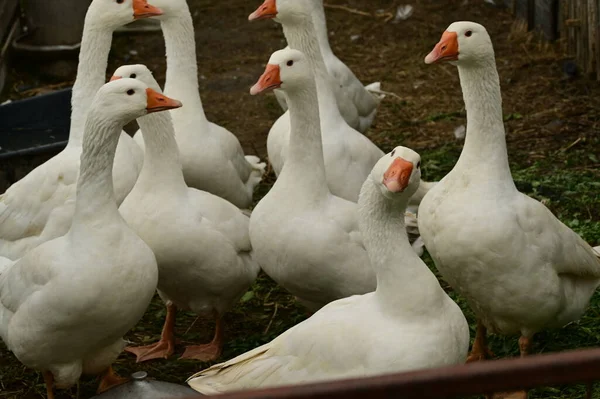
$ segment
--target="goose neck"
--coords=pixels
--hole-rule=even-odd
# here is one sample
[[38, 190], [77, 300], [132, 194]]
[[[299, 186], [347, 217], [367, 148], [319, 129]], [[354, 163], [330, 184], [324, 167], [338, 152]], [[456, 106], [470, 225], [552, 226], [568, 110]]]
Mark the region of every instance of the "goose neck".
[[72, 229], [76, 229], [81, 226], [98, 227], [112, 219], [120, 217], [118, 211], [113, 186], [112, 172], [115, 154], [122, 126], [115, 121], [103, 118], [92, 110], [89, 114], [85, 124], [84, 135], [80, 160], [80, 171], [76, 190], [76, 207]]
[[440, 300], [440, 296], [443, 292], [436, 278], [416, 254], [410, 245], [406, 231], [404, 219], [404, 215], [408, 202], [408, 198], [400, 199], [390, 199], [383, 196], [377, 183], [368, 177], [361, 190], [358, 203], [359, 211], [359, 224], [364, 244], [377, 277], [376, 296], [386, 309], [392, 312], [396, 312], [420, 314], [427, 312]]
[[481, 172], [481, 167], [484, 167], [487, 178], [495, 176], [512, 180], [508, 160], [502, 109], [502, 100], [498, 73], [493, 59], [489, 62], [474, 66], [458, 67], [467, 116], [467, 128], [465, 142], [457, 167]]
[[137, 120], [144, 138], [145, 152], [143, 166], [138, 179], [134, 188], [138, 187], [142, 187], [146, 189], [174, 192], [179, 192], [188, 190], [183, 175], [179, 152], [171, 117], [168, 112], [161, 112], [146, 115]]
[[112, 31], [107, 28], [100, 28], [96, 27], [92, 28], [90, 23], [85, 23], [79, 54], [79, 60], [76, 79], [72, 89], [71, 108], [71, 121], [68, 146], [82, 146], [84, 128], [85, 128], [88, 111], [96, 93], [105, 82], [105, 77], [112, 40]]
[[304, 192], [314, 196], [326, 195], [329, 191], [326, 180], [321, 133], [318, 102], [315, 84], [312, 82], [290, 93], [286, 93], [288, 102], [290, 117], [290, 138], [287, 158], [278, 180], [289, 181], [293, 185], [301, 185]]
[[323, 0], [314, 0], [313, 21], [314, 27], [322, 54], [325, 58], [333, 56], [333, 53], [329, 42], [327, 26], [326, 17], [323, 2]]
[[161, 25], [165, 41], [167, 64], [166, 80], [164, 91], [166, 95], [180, 100], [186, 106], [171, 111], [175, 123], [181, 116], [190, 115], [196, 119], [200, 118], [206, 120], [199, 92], [198, 75], [195, 40], [193, 22], [189, 9], [185, 9], [161, 21]]
[[322, 110], [322, 118], [326, 118], [341, 121], [343, 118], [339, 110], [334, 90], [334, 83], [326, 68], [314, 28], [311, 20], [307, 18], [302, 21], [295, 24], [283, 24], [284, 33], [290, 48], [303, 52], [309, 61], [314, 74], [318, 92], [320, 109]]

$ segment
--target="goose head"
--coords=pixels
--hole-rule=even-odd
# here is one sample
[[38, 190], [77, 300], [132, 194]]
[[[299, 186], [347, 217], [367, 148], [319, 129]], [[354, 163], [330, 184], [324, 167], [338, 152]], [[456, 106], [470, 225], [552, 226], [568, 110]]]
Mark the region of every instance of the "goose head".
[[150, 88], [139, 80], [128, 78], [123, 78], [111, 81], [100, 88], [95, 97], [94, 101], [96, 106], [95, 109], [99, 110], [100, 114], [109, 120], [115, 120], [123, 125], [134, 119], [138, 118], [147, 114], [182, 107], [181, 102], [170, 98], [163, 95]]
[[112, 81], [123, 78], [127, 78], [136, 79], [143, 83], [150, 88], [157, 92], [163, 92], [153, 76], [152, 72], [143, 64], [136, 64], [134, 65], [127, 65], [119, 67], [113, 74], [110, 80]]
[[85, 24], [92, 28], [104, 29], [108, 28], [114, 30], [135, 20], [145, 18], [156, 16], [162, 14], [162, 10], [148, 3], [148, 0], [93, 0], [87, 12]]
[[441, 39], [430, 53], [425, 58], [425, 63], [429, 64], [447, 61], [457, 65], [474, 65], [484, 62], [494, 62], [494, 51], [490, 36], [484, 27], [478, 23], [466, 21], [452, 23], [442, 35]]
[[314, 84], [314, 78], [308, 61], [303, 53], [297, 50], [291, 49], [285, 49], [274, 52], [271, 56], [264, 72], [255, 85], [250, 90], [250, 94], [255, 95], [273, 89], [280, 89], [287, 93], [305, 88], [307, 85]]
[[266, 0], [247, 18], [251, 21], [263, 19], [273, 19], [277, 22], [282, 23], [292, 23], [306, 20], [311, 18], [313, 7], [313, 2], [310, 0]]
[[382, 194], [389, 199], [401, 199], [408, 200], [416, 191], [420, 183], [421, 175], [421, 160], [419, 154], [412, 150], [406, 147], [398, 146], [379, 160], [373, 168], [370, 174], [370, 178], [375, 185], [379, 187]]

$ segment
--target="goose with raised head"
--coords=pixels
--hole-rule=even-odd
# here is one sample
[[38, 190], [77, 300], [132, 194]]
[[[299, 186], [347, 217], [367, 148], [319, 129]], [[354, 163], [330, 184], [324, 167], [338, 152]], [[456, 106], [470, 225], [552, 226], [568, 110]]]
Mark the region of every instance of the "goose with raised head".
[[406, 147], [397, 147], [376, 164], [363, 186], [358, 203], [360, 228], [368, 254], [377, 276], [377, 288], [374, 292], [338, 300], [327, 305], [308, 319], [287, 331], [269, 343], [223, 363], [213, 366], [194, 375], [188, 380], [188, 384], [198, 392], [209, 395], [230, 391], [361, 377], [460, 364], [466, 361], [469, 343], [469, 327], [461, 310], [444, 291], [434, 275], [412, 250], [404, 227], [404, 213], [410, 197], [418, 188], [420, 177], [420, 156]]
[[[312, 0], [280, 0], [276, 3], [269, 3], [268, 8], [261, 6], [251, 15], [252, 19], [274, 18], [282, 24], [290, 48], [302, 51], [307, 57], [315, 76], [317, 86], [324, 157], [327, 182], [333, 194], [356, 203], [360, 188], [373, 166], [383, 154], [369, 139], [348, 125], [337, 107], [334, 89], [335, 84], [327, 72], [312, 25]], [[277, 120], [270, 131], [267, 140], [269, 159], [277, 176], [279, 176], [289, 155], [290, 137], [290, 115], [289, 110]]]
[[320, 130], [319, 107], [314, 76], [308, 58], [298, 50], [287, 49], [275, 52], [271, 57], [264, 73], [250, 91], [253, 95], [279, 87], [287, 96], [291, 121], [289, 157], [279, 177], [269, 192], [254, 208], [250, 221], [250, 236], [255, 257], [265, 272], [280, 285], [298, 298], [301, 303], [313, 311], [336, 299], [373, 291], [376, 286], [375, 274], [371, 266], [358, 227], [357, 216], [357, 204], [333, 195], [327, 185]]
[[[65, 149], [49, 160], [36, 168], [21, 180], [11, 186], [0, 198], [0, 255], [13, 259], [19, 258], [37, 245], [62, 235], [69, 229], [74, 211], [74, 199], [87, 112], [96, 92], [104, 83], [113, 31], [119, 27], [138, 19], [159, 15], [161, 10], [148, 4], [146, 0], [94, 0], [90, 4], [85, 21], [76, 80], [72, 90], [72, 108], [69, 140]], [[121, 203], [135, 183], [143, 162], [143, 154], [130, 136], [123, 131], [119, 138], [113, 175], [117, 203]]]
[[[208, 120], [204, 112], [198, 86], [196, 49], [193, 22], [186, 0], [158, 0], [155, 4], [163, 9], [163, 14], [159, 17], [166, 45], [167, 68], [164, 94], [181, 99], [187, 106], [171, 112], [185, 180], [188, 186], [211, 193], [227, 200], [242, 210], [251, 207], [254, 190], [262, 179], [266, 164], [260, 161], [258, 157], [249, 155], [245, 156], [240, 143], [236, 136], [226, 129]], [[133, 138], [144, 149], [144, 136], [138, 132]]]
[[[370, 91], [379, 92], [381, 88], [380, 82], [375, 82], [365, 86], [361, 83], [349, 67], [338, 58], [333, 52], [330, 45], [323, 0], [312, 0], [314, 4], [312, 18], [320, 49], [328, 72], [346, 93], [353, 102], [357, 110], [360, 117], [360, 126], [357, 130], [364, 132], [370, 127], [377, 112], [378, 106], [385, 95], [374, 94]], [[278, 101], [284, 111], [288, 110], [284, 94], [277, 89], [275, 93]]]
[[489, 352], [485, 343], [486, 332], [505, 334], [520, 334], [519, 345], [522, 357], [530, 353], [533, 335], [546, 328], [557, 328], [578, 319], [584, 312], [592, 295], [600, 283], [600, 260], [584, 240], [562, 223], [541, 203], [518, 191], [511, 176], [503, 121], [501, 93], [493, 46], [489, 35], [482, 25], [472, 22], [455, 22], [448, 27], [440, 41], [425, 59], [426, 64], [448, 61], [457, 66], [467, 114], [467, 129], [464, 147], [456, 166], [425, 197], [420, 205], [419, 228], [428, 250], [445, 280], [466, 299], [478, 318], [477, 333], [469, 361], [484, 359]]
[[92, 99], [85, 124], [74, 217], [71, 227], [64, 236], [45, 242], [11, 265], [3, 266], [0, 276], [0, 336], [7, 346], [23, 364], [43, 373], [49, 399], [54, 398], [53, 387], [66, 388], [75, 384], [82, 374], [103, 374], [99, 392], [124, 381], [113, 373], [111, 365], [125, 346], [122, 336], [141, 319], [155, 291], [158, 278], [157, 263], [152, 250], [136, 235], [119, 214], [113, 186], [112, 172], [116, 149], [123, 126], [130, 121], [144, 114], [179, 107], [181, 103], [161, 95], [136, 80], [126, 79], [105, 84]]
[[[134, 187], [119, 209], [125, 220], [150, 247], [155, 253], [159, 270], [158, 293], [167, 305], [167, 313], [160, 341], [151, 345], [139, 347], [128, 347], [127, 351], [136, 354], [138, 362], [159, 358], [166, 358], [174, 353], [175, 342], [174, 323], [177, 309], [189, 310], [202, 315], [215, 317], [216, 327], [213, 341], [205, 345], [187, 347], [182, 358], [209, 361], [219, 357], [223, 344], [222, 315], [238, 301], [255, 279], [261, 267], [252, 259], [249, 232], [249, 218], [228, 201], [209, 193], [188, 187], [185, 182], [179, 158], [179, 152], [170, 115], [166, 112], [144, 116], [137, 121], [145, 138], [145, 156], [143, 168]], [[143, 65], [120, 66], [114, 73], [113, 80], [133, 76], [156, 91], [161, 90], [148, 68]]]
[[[258, 19], [272, 18], [281, 23], [290, 48], [299, 50], [306, 55], [314, 74], [317, 88], [327, 183], [333, 194], [356, 203], [362, 185], [377, 161], [384, 153], [366, 137], [350, 126], [344, 119], [336, 104], [336, 84], [328, 73], [319, 47], [319, 43], [313, 25], [313, 17], [316, 5], [314, 0], [278, 0], [266, 2], [248, 17], [253, 20]], [[272, 127], [267, 137], [267, 148], [270, 162], [278, 177], [289, 155], [290, 135], [290, 119], [288, 111], [279, 118]], [[410, 204], [416, 205], [430, 187], [430, 183], [422, 182]], [[349, 98], [345, 93], [342, 98]]]

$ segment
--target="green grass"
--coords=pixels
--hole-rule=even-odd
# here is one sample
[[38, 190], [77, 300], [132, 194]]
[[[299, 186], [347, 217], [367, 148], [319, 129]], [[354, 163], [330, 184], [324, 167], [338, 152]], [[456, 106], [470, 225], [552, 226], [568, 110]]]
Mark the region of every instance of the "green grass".
[[[600, 245], [600, 170], [591, 166], [598, 163], [593, 151], [598, 147], [600, 139], [588, 140], [585, 146], [577, 150], [561, 151], [550, 154], [544, 159], [527, 166], [528, 158], [517, 150], [512, 153], [509, 148], [509, 156], [513, 178], [519, 190], [544, 203], [559, 218], [592, 245]], [[534, 337], [534, 353], [545, 353], [600, 346], [600, 291], [592, 297], [588, 310], [580, 320], [561, 329], [541, 332]], [[422, 151], [424, 177], [429, 180], [438, 180], [451, 170], [460, 154], [461, 144], [457, 142], [452, 142], [431, 150]], [[582, 385], [568, 385], [556, 387], [543, 387], [530, 391], [529, 398], [560, 399], [584, 398], [586, 388]], [[498, 358], [514, 357], [519, 355], [517, 336], [506, 336], [490, 335], [489, 340], [491, 349]], [[472, 339], [474, 338], [476, 321], [474, 314], [463, 299], [450, 289], [448, 293], [461, 307], [470, 325]], [[432, 259], [426, 254], [423, 259], [439, 278]], [[593, 395], [593, 399], [600, 399], [600, 389], [596, 389]], [[441, 281], [443, 287], [448, 288], [446, 283]], [[516, 119], [512, 116], [506, 119]]]

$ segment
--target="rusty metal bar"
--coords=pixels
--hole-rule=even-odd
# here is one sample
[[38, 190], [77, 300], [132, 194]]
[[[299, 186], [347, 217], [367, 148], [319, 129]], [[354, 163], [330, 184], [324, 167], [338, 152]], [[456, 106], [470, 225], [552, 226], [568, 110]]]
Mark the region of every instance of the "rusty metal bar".
[[[218, 396], [222, 399], [339, 399], [368, 398], [372, 399], [395, 398], [434, 398], [439, 399], [533, 388], [542, 386], [593, 382], [600, 379], [600, 349], [586, 349], [553, 354], [535, 355], [524, 358], [505, 359], [381, 376], [311, 384], [230, 393]], [[187, 399], [196, 399], [203, 396], [196, 396]]]

